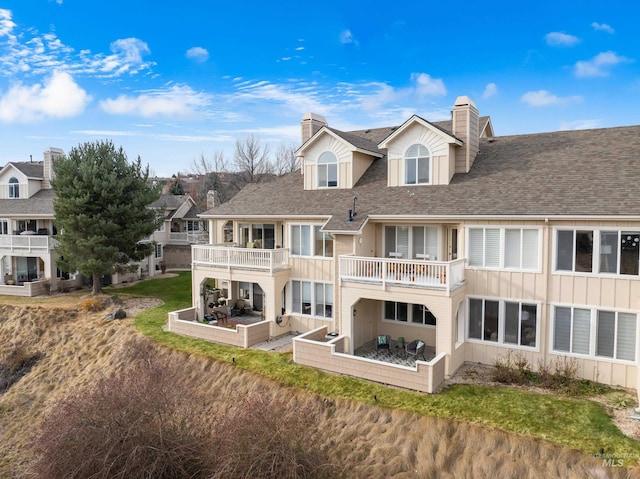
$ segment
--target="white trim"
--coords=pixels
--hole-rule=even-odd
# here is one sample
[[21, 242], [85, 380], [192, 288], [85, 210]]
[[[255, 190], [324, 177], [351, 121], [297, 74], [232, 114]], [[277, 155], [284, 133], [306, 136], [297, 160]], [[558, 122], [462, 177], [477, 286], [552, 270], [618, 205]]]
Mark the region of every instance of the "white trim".
[[[539, 225], [499, 225], [471, 224], [469, 225], [464, 225], [465, 235], [465, 253], [467, 260], [466, 269], [473, 270], [484, 270], [514, 272], [543, 273], [543, 264], [542, 260], [543, 252], [543, 226]], [[538, 230], [537, 247], [537, 266], [534, 268], [525, 268], [505, 267], [505, 246], [506, 230]], [[499, 244], [500, 266], [485, 266], [486, 234], [486, 229], [498, 229], [500, 232]], [[469, 238], [471, 229], [483, 229], [483, 265], [470, 265], [470, 249], [471, 243]], [[521, 249], [520, 259], [521, 265], [523, 262], [522, 248], [524, 243], [524, 235], [520, 235], [520, 241]]]

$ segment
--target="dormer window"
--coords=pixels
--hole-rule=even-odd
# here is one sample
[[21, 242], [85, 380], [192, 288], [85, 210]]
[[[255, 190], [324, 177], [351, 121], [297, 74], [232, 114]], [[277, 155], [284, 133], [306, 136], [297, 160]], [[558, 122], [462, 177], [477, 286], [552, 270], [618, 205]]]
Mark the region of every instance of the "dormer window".
[[318, 187], [338, 187], [338, 179], [337, 158], [332, 152], [326, 151], [321, 154], [318, 160]]
[[9, 198], [19, 198], [19, 182], [17, 178], [13, 177], [9, 179]]
[[414, 144], [406, 150], [405, 159], [405, 185], [426, 184], [430, 184], [430, 157], [428, 149], [424, 146], [420, 144]]

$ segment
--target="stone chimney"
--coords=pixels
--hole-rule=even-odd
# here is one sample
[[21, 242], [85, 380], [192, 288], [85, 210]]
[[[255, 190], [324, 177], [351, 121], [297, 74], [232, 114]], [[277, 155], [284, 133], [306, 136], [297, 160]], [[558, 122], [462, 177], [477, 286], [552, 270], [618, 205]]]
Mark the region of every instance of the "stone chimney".
[[301, 144], [303, 144], [310, 138], [319, 130], [324, 126], [328, 126], [328, 125], [324, 117], [318, 114], [312, 113], [305, 113], [301, 121]]
[[210, 209], [215, 207], [216, 205], [216, 201], [215, 200], [216, 194], [215, 190], [208, 190], [207, 193], [206, 197], [206, 201], [207, 209]]
[[468, 173], [479, 151], [479, 113], [477, 108], [473, 101], [467, 96], [461, 96], [456, 99], [452, 113], [452, 131], [455, 136], [464, 142], [463, 146], [456, 150], [456, 158], [455, 169], [456, 173]]
[[51, 185], [50, 181], [52, 180], [54, 175], [53, 168], [53, 161], [64, 156], [64, 151], [59, 148], [49, 147], [44, 151], [43, 174], [43, 180], [42, 189], [51, 189]]

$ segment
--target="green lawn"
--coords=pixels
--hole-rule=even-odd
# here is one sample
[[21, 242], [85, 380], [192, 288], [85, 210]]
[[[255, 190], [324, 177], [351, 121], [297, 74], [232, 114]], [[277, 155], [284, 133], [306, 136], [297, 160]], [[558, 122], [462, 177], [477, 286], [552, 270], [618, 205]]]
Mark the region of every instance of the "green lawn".
[[399, 409], [427, 416], [455, 418], [537, 438], [591, 453], [598, 453], [601, 448], [619, 455], [640, 456], [640, 443], [625, 436], [617, 429], [601, 405], [593, 401], [538, 394], [506, 387], [458, 385], [438, 394], [431, 395], [395, 389], [355, 378], [336, 375], [291, 363], [291, 353], [276, 353], [242, 349], [176, 335], [163, 330], [169, 312], [191, 306], [191, 274], [183, 271], [178, 277], [144, 281], [130, 287], [107, 290], [108, 293], [158, 297], [164, 300], [164, 305], [139, 314], [135, 323], [140, 332], [160, 343], [181, 351], [202, 354], [229, 363], [235, 358], [236, 367], [262, 374], [287, 386], [303, 389], [314, 393], [376, 404], [381, 407]]

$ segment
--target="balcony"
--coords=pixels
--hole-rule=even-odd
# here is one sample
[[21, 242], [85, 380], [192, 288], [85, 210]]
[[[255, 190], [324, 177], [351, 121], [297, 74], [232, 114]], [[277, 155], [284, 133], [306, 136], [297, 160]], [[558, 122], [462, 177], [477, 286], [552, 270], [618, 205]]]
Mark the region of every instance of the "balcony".
[[224, 268], [230, 270], [235, 268], [252, 270], [273, 272], [278, 270], [289, 269], [289, 249], [267, 249], [245, 248], [209, 245], [192, 245], [192, 263], [197, 265]]
[[169, 244], [206, 244], [208, 241], [208, 233], [205, 231], [198, 231], [194, 232], [169, 232]]
[[411, 260], [406, 260], [391, 258], [358, 257], [353, 256], [339, 256], [340, 280], [371, 283], [385, 285], [395, 285], [419, 287], [449, 292], [465, 281], [464, 274], [465, 259], [458, 259], [451, 262]]
[[6, 254], [43, 253], [47, 253], [53, 249], [56, 243], [56, 240], [49, 236], [43, 235], [0, 235], [0, 250]]

